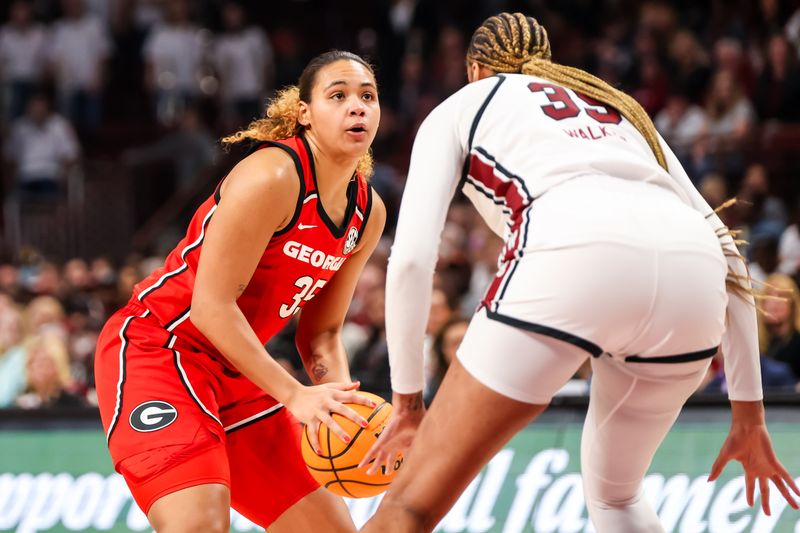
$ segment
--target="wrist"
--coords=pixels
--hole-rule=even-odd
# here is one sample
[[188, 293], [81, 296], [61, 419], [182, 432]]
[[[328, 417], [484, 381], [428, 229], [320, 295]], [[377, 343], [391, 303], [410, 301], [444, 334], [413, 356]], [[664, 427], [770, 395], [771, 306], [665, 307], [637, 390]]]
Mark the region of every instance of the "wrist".
[[292, 378], [292, 382], [288, 383], [284, 390], [281, 393], [279, 398], [276, 394], [275, 397], [279, 402], [285, 406], [290, 405], [297, 396], [305, 387], [305, 386]]
[[758, 401], [731, 401], [732, 413], [732, 425], [741, 426], [765, 426], [765, 419], [763, 401]]
[[392, 401], [395, 415], [407, 415], [422, 414], [424, 411], [424, 405], [422, 397], [422, 391], [414, 393], [404, 394], [393, 392]]

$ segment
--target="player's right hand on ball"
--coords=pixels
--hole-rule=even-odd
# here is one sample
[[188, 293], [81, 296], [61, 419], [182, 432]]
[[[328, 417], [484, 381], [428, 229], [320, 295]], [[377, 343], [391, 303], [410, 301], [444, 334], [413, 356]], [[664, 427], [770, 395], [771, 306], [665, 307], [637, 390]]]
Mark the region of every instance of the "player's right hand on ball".
[[393, 394], [393, 413], [388, 423], [378, 439], [359, 463], [359, 469], [368, 466], [367, 474], [371, 475], [377, 473], [383, 465], [385, 471], [390, 471], [399, 454], [405, 454], [411, 444], [424, 415], [425, 411], [421, 392], [417, 394]]
[[333, 413], [346, 417], [362, 427], [367, 427], [367, 421], [353, 410], [345, 405], [347, 403], [364, 405], [370, 407], [375, 407], [374, 402], [369, 399], [354, 392], [359, 386], [358, 382], [351, 383], [327, 383], [315, 386], [305, 386], [297, 390], [288, 401], [284, 402], [285, 406], [294, 416], [308, 427], [308, 434], [311, 446], [317, 453], [321, 453], [319, 441], [319, 432], [320, 424], [325, 424], [336, 435], [346, 443], [350, 441], [350, 437], [332, 417]]

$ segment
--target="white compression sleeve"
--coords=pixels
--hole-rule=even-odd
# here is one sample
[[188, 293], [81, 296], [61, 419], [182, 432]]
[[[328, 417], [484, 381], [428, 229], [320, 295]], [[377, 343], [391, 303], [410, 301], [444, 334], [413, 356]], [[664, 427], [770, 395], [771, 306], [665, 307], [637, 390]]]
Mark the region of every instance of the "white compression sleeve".
[[423, 389], [424, 382], [423, 359], [423, 343], [430, 307], [432, 284], [441, 236], [449, 204], [456, 189], [465, 155], [458, 133], [457, 107], [458, 93], [434, 110], [422, 124], [416, 136], [412, 152], [409, 171], [401, 205], [395, 238], [388, 266], [386, 288], [386, 329], [393, 392], [405, 394], [416, 393]]

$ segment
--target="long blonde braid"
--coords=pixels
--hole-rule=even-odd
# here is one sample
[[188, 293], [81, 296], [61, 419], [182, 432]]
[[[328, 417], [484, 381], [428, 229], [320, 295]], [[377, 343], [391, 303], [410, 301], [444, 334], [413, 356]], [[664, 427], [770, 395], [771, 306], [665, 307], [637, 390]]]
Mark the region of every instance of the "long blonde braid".
[[550, 44], [546, 30], [534, 18], [518, 13], [502, 13], [486, 20], [473, 35], [466, 58], [499, 73], [522, 73], [547, 79], [609, 105], [618, 111], [634, 125], [644, 137], [654, 154], [660, 166], [667, 170], [667, 165], [654, 124], [642, 107], [635, 99], [598, 78], [582, 70], [552, 62]]

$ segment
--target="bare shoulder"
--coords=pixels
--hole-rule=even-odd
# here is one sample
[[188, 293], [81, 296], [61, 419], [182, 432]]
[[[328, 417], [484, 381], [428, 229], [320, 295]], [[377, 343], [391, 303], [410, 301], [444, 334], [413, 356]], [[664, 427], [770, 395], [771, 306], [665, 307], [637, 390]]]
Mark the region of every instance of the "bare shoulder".
[[367, 222], [367, 224], [374, 223], [381, 233], [385, 224], [386, 218], [386, 208], [382, 199], [373, 186], [371, 189], [371, 194], [372, 204], [370, 218]]
[[256, 194], [261, 195], [267, 193], [281, 197], [296, 198], [300, 188], [298, 174], [293, 160], [290, 155], [278, 148], [266, 148], [257, 151], [242, 159], [230, 172], [223, 183], [220, 193], [223, 198], [227, 195], [244, 196]]

